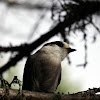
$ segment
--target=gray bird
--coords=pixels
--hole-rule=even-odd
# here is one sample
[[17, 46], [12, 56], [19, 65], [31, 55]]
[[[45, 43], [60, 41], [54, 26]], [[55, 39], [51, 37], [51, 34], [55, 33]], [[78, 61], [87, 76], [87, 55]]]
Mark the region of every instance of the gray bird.
[[22, 89], [25, 90], [41, 92], [52, 92], [54, 93], [56, 91], [57, 87], [60, 83], [61, 77], [61, 61], [63, 61], [66, 56], [71, 52], [75, 51], [75, 49], [71, 49], [68, 45], [67, 43], [59, 41], [55, 41], [55, 42], [48, 43], [46, 44], [39, 50], [34, 54], [29, 57], [26, 62], [24, 70], [23, 79], [23, 85]]

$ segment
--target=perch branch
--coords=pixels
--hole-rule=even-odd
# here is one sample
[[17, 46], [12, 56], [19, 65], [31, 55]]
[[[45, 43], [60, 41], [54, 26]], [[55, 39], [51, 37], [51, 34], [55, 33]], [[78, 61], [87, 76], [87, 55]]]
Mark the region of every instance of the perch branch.
[[78, 100], [92, 100], [90, 99], [95, 100], [100, 100], [100, 95], [99, 95], [94, 94], [99, 91], [100, 91], [100, 88], [96, 88], [81, 92], [80, 92], [73, 94], [61, 94], [47, 93], [37, 92], [33, 92], [24, 90], [23, 89], [21, 94], [20, 92], [20, 95], [18, 90], [10, 89], [9, 88], [7, 92], [9, 93], [5, 93], [5, 90], [2, 88], [0, 88], [0, 99], [9, 100], [7, 99], [12, 100], [73, 100], [71, 99]]

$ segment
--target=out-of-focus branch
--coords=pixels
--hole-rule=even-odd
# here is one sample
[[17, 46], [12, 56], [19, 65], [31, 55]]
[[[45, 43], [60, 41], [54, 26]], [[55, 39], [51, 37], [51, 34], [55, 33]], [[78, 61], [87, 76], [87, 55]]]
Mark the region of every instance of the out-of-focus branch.
[[16, 0], [17, 1], [7, 0], [0, 0], [0, 2], [7, 4], [7, 6], [12, 7], [22, 8], [27, 9], [39, 9], [37, 10], [45, 9], [50, 10], [52, 8], [50, 6], [43, 4], [45, 5], [42, 5], [38, 3], [39, 4], [34, 4], [27, 2], [19, 2]]
[[35, 24], [30, 35], [29, 35], [28, 39], [30, 39], [34, 36], [33, 35], [38, 28], [41, 23], [41, 22], [44, 18], [47, 13], [46, 14], [47, 10], [45, 10], [45, 13], [44, 11], [38, 20]]
[[4, 47], [0, 46], [0, 52], [10, 52], [8, 51], [13, 52], [21, 52], [23, 49], [24, 47], [24, 49], [29, 46], [28, 44], [24, 44], [19, 46], [15, 46], [11, 47], [13, 46], [9, 47]]
[[7, 48], [2, 47], [1, 46], [0, 51], [6, 51], [4, 52], [11, 51], [18, 51], [18, 54], [8, 62], [9, 63], [5, 65], [0, 68], [0, 74], [1, 74], [5, 71], [10, 68], [10, 66], [14, 65], [20, 60], [24, 57], [30, 55], [31, 52], [43, 43], [55, 35], [56, 35], [60, 32], [62, 32], [65, 28], [70, 26], [76, 22], [81, 21], [79, 20], [83, 20], [89, 16], [99, 11], [100, 11], [100, 2], [92, 1], [88, 2], [85, 2], [81, 4], [74, 6], [69, 4], [71, 8], [72, 7], [71, 11], [73, 12], [69, 12], [66, 16], [64, 20], [65, 21], [60, 22], [52, 29], [48, 32], [43, 35], [38, 39], [32, 43], [30, 44], [22, 45], [18, 47], [5, 47]]
[[[87, 33], [84, 35], [84, 31], [85, 31], [87, 27], [86, 26], [90, 24], [91, 24], [99, 31], [99, 29], [94, 23], [94, 25], [92, 24], [93, 22], [93, 17], [91, 15], [92, 12], [94, 7], [93, 3], [95, 4], [95, 8], [97, 8], [93, 10], [99, 9], [98, 10], [100, 9], [99, 6], [96, 6], [97, 3], [100, 3], [100, 1], [98, 0], [94, 1], [84, 0], [72, 0], [68, 1], [64, 0], [59, 0], [59, 3], [61, 7], [59, 8], [61, 9], [56, 10], [55, 8], [55, 4], [53, 7], [54, 10], [52, 12], [52, 19], [57, 21], [61, 21], [65, 18], [69, 16], [73, 16], [72, 20], [73, 19], [75, 18], [77, 19], [81, 17], [84, 18], [79, 21], [77, 21], [72, 25], [71, 25], [63, 30], [62, 29], [61, 35], [64, 41], [66, 41], [68, 43], [73, 45], [74, 43], [73, 41], [72, 43], [69, 37], [71, 37], [71, 34], [70, 33], [72, 32], [76, 34], [77, 29], [78, 30], [82, 32], [83, 34], [83, 40], [85, 44], [84, 47], [84, 54], [85, 58], [84, 59], [84, 63], [82, 64], [77, 65], [79, 66], [86, 67], [87, 63], [88, 63], [87, 58], [88, 58], [87, 51], [87, 46], [88, 48], [87, 44], [88, 42], [86, 41], [89, 41], [85, 38], [84, 37], [84, 36], [86, 37], [88, 33]], [[96, 34], [91, 38], [93, 38], [93, 42], [95, 42], [97, 34]], [[71, 61], [69, 56], [68, 59], [69, 64], [71, 64]], [[96, 14], [99, 15], [100, 15], [100, 12], [99, 14], [97, 10]], [[91, 5], [90, 3], [91, 1]], [[58, 14], [58, 18], [57, 16]]]

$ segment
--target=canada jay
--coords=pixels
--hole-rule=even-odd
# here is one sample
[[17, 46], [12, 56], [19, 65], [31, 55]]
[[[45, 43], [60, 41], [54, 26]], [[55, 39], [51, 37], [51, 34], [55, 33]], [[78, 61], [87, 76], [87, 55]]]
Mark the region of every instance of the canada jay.
[[55, 41], [55, 42], [48, 43], [46, 44], [39, 50], [34, 54], [29, 57], [26, 62], [24, 70], [23, 81], [23, 85], [22, 89], [25, 90], [41, 92], [53, 92], [53, 94], [56, 90], [58, 85], [59, 85], [61, 78], [61, 61], [63, 61], [66, 56], [71, 52], [75, 51], [75, 49], [71, 49], [68, 45], [67, 43], [59, 41]]

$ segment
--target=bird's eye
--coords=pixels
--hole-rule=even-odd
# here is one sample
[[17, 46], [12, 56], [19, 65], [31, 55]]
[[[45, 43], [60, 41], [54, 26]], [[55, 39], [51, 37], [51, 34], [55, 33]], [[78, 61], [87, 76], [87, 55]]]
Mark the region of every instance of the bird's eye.
[[63, 47], [64, 45], [62, 42], [56, 41], [56, 45], [60, 46], [58, 47]]

